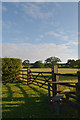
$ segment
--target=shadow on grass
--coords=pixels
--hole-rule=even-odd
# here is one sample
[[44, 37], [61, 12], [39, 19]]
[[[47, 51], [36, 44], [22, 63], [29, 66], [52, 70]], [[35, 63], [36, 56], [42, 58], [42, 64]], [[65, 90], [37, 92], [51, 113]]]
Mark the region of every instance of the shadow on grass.
[[16, 83], [9, 83], [4, 86], [3, 84], [3, 87], [6, 87], [7, 89], [8, 90], [2, 93], [5, 94], [5, 92], [8, 96], [5, 95], [5, 97], [3, 94], [3, 100], [2, 98], [3, 103], [2, 107], [3, 111], [2, 116], [4, 118], [29, 118], [27, 119], [32, 118], [66, 118], [67, 116], [58, 115], [51, 113], [51, 111], [48, 101], [48, 96], [42, 88], [37, 87], [33, 85], [27, 86], [26, 84], [20, 83], [22, 84]]
[[[5, 118], [48, 118], [53, 117], [53, 116], [50, 111], [47, 99], [49, 98], [46, 96], [47, 95], [43, 93], [35, 87], [29, 86], [30, 87], [26, 86], [27, 88], [26, 90], [24, 89], [25, 85], [14, 83], [16, 84], [11, 83], [14, 85], [9, 84], [5, 85], [8, 91], [8, 95], [7, 97], [3, 97], [2, 102], [3, 100], [3, 104], [2, 106], [3, 112], [2, 117]], [[16, 97], [13, 97], [14, 92], [11, 90], [16, 88], [13, 87], [15, 86], [20, 90], [20, 94], [19, 92], [17, 97], [17, 94]], [[19, 97], [22, 95], [23, 95], [23, 97]], [[28, 91], [29, 89], [30, 93]], [[17, 90], [16, 92], [18, 92]]]

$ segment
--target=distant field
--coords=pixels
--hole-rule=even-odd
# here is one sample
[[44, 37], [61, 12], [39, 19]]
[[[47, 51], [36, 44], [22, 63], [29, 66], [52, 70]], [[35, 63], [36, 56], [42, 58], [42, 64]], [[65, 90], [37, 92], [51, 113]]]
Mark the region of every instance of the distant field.
[[[61, 73], [78, 73], [76, 72], [80, 69], [76, 69], [72, 68], [73, 69], [69, 68], [58, 68], [58, 72]], [[51, 68], [31, 68], [32, 71], [40, 71], [51, 72]]]
[[[58, 73], [67, 74], [67, 73], [76, 74], [78, 70], [79, 72], [79, 69], [77, 69], [71, 68], [73, 69], [69, 68], [58, 68]], [[71, 77], [59, 76], [59, 81], [65, 81], [69, 80], [70, 81], [77, 82], [77, 77]], [[51, 68], [31, 68], [31, 71], [33, 71], [40, 72], [38, 71], [43, 72], [51, 72]], [[23, 72], [24, 74], [28, 72]], [[24, 75], [24, 77], [28, 77], [26, 76]], [[27, 71], [26, 68], [25, 70]]]
[[[76, 74], [78, 70], [79, 71], [80, 70], [76, 69], [71, 68], [73, 69], [69, 68], [59, 68], [58, 71], [58, 73], [66, 74], [71, 73], [72, 74]], [[68, 76], [59, 76], [59, 81], [67, 82], [65, 81], [72, 82], [78, 82], [78, 78], [76, 77], [74, 77], [70, 76], [72, 77]], [[31, 68], [31, 71], [42, 72], [51, 72], [51, 68]], [[59, 84], [59, 90], [61, 90], [61, 92], [64, 88], [65, 87], [66, 89], [70, 87], [63, 86], [62, 85], [60, 86]], [[39, 82], [44, 83], [43, 81], [37, 80], [35, 80]], [[69, 88], [73, 91], [75, 91], [75, 89], [73, 88]], [[38, 75], [38, 73], [35, 73], [35, 75]], [[28, 78], [27, 77], [27, 76], [24, 75], [24, 77]], [[52, 81], [52, 79], [49, 80]], [[25, 71], [24, 74], [26, 73]], [[48, 74], [47, 74], [46, 75], [50, 75]], [[42, 74], [44, 75], [46, 74]], [[46, 85], [45, 87], [47, 87]], [[44, 81], [44, 78], [43, 79]]]

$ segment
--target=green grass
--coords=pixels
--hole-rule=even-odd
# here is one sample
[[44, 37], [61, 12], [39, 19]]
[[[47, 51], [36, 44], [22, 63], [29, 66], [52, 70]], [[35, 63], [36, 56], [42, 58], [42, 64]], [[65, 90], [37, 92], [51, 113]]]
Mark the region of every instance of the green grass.
[[[6, 85], [2, 85], [2, 117], [5, 118], [70, 118], [79, 116], [74, 112], [76, 110], [72, 111], [73, 109], [74, 108], [69, 109], [69, 110], [66, 116], [61, 115], [57, 115], [53, 113], [51, 108], [50, 107], [48, 99], [48, 91], [42, 88], [40, 88], [37, 86], [31, 84], [30, 86], [26, 86], [28, 85], [24, 82], [22, 83], [7, 83]], [[59, 69], [59, 73], [75, 73], [78, 71], [75, 69]], [[33, 69], [31, 70], [44, 71], [49, 71], [52, 69], [48, 69], [48, 68], [46, 69]], [[64, 77], [58, 79], [61, 81], [64, 81], [64, 79], [70, 81], [70, 78], [62, 78]], [[71, 81], [77, 81], [77, 78], [73, 78], [75, 77], [71, 78]], [[62, 90], [65, 87], [59, 88]]]
[[[78, 70], [78, 69], [64, 68], [59, 68], [58, 71], [58, 73], [67, 74], [67, 73], [76, 74]], [[76, 82], [78, 81], [77, 77], [71, 77], [59, 76], [59, 81], [69, 81], [67, 80], [71, 81]], [[36, 71], [39, 72], [37, 71], [44, 72], [51, 72], [51, 68], [31, 68], [31, 71]], [[23, 74], [27, 74], [27, 70], [25, 68], [26, 72], [23, 72]], [[23, 77], [27, 78], [27, 75], [23, 75]], [[38, 73], [33, 73], [36, 75], [38, 75]], [[48, 74], [43, 74], [46, 75], [50, 75]]]
[[[78, 69], [64, 68], [59, 68], [58, 71], [58, 73], [67, 74], [67, 73], [76, 74], [78, 70]], [[63, 81], [64, 82], [68, 81], [71, 82], [78, 82], [78, 81], [77, 77], [63, 76], [59, 76], [59, 81]], [[31, 71], [36, 71], [39, 72], [37, 71], [44, 72], [51, 72], [51, 68], [31, 68]], [[65, 86], [60, 86], [59, 89], [60, 91], [64, 89], [64, 87]], [[43, 81], [37, 80], [35, 80], [43, 83], [45, 83]], [[70, 88], [70, 89], [74, 91], [75, 89], [74, 88]], [[34, 73], [34, 75], [38, 75], [38, 73]], [[23, 75], [26, 79], [28, 77], [24, 75]], [[48, 74], [42, 74], [45, 76], [46, 75], [50, 75]], [[22, 72], [25, 74], [26, 74], [26, 72]], [[65, 88], [69, 88], [69, 87], [65, 87]], [[52, 79], [49, 80], [52, 81]], [[46, 87], [45, 84], [44, 87]], [[26, 68], [25, 70], [27, 71]], [[45, 80], [44, 77], [43, 79]], [[38, 78], [40, 78], [39, 76]]]
[[36, 86], [32, 85], [28, 86], [24, 83], [8, 83], [5, 85], [3, 85], [2, 90], [2, 117], [5, 118], [68, 118], [74, 116], [74, 114], [70, 115], [69, 113], [65, 116], [54, 114], [51, 109], [48, 101], [48, 94], [47, 90], [45, 90]]
[[12, 83], [7, 83], [7, 85], [3, 85], [3, 89], [1, 90], [3, 90], [2, 105], [2, 111], [3, 115], [2, 113], [3, 118], [46, 118], [44, 117], [49, 118], [55, 117], [55, 115], [51, 114], [48, 101], [48, 96], [47, 91], [44, 90], [39, 88], [40, 87], [37, 87], [33, 85], [27, 86], [28, 85], [21, 83], [23, 84], [16, 83], [10, 84]]
[[[58, 72], [61, 73], [78, 73], [76, 72], [80, 69], [67, 68], [58, 68]], [[51, 72], [51, 68], [31, 68], [32, 71], [42, 71], [45, 72], [43, 71], [47, 72]]]

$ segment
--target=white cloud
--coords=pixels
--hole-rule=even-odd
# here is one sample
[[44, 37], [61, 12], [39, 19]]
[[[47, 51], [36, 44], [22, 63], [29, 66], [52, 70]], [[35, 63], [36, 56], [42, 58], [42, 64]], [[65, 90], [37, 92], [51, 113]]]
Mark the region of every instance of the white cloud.
[[63, 34], [62, 32], [57, 33], [53, 31], [50, 31], [44, 34], [49, 35], [51, 35], [55, 37], [58, 37], [63, 40], [68, 40], [68, 36]]
[[13, 41], [13, 43], [27, 43], [25, 42], [29, 41], [29, 37], [25, 37], [24, 39], [22, 38], [11, 38], [11, 41]]
[[37, 18], [41, 19], [45, 19], [52, 16], [53, 14], [53, 9], [52, 12], [50, 11], [44, 11], [46, 10], [42, 11], [42, 7], [46, 7], [42, 4], [41, 6], [37, 3], [38, 4], [28, 3], [27, 4], [23, 4], [21, 5], [24, 12], [28, 15], [36, 19]]
[[69, 46], [73, 45], [78, 46], [78, 41], [70, 41], [65, 44], [66, 45], [71, 45]]
[[23, 1], [24, 2], [23, 0], [1, 0], [1, 2], [19, 2]]
[[0, 40], [0, 57], [2, 57], [2, 44]]
[[45, 36], [41, 35], [37, 38], [36, 37], [36, 41], [38, 41], [43, 40], [41, 39]]
[[45, 44], [47, 43], [43, 44], [37, 44], [35, 45], [26, 43], [24, 44], [10, 44], [6, 43], [8, 44], [3, 44], [2, 49], [2, 53], [3, 57], [18, 57], [24, 60], [24, 59], [28, 59], [32, 62], [35, 62], [37, 60], [44, 60], [49, 57], [52, 56], [56, 56], [60, 58], [63, 62], [67, 62], [65, 61], [70, 58], [75, 58], [73, 59], [77, 58], [77, 52], [75, 55], [74, 52], [76, 50], [73, 50], [69, 49], [67, 45], [61, 44], [63, 45], [57, 45], [52, 43], [50, 44]]

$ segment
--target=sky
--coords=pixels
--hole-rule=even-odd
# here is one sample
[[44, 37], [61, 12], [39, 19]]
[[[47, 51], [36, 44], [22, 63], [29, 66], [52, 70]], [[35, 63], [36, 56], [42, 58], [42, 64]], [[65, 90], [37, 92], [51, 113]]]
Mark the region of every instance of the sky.
[[49, 57], [54, 56], [60, 58], [62, 62], [67, 62], [68, 59], [78, 59], [78, 3], [76, 2], [3, 2], [2, 5], [2, 57], [15, 57], [20, 58], [23, 60], [29, 59], [31, 61], [29, 62], [34, 62], [38, 60], [42, 60], [43, 61]]
[[78, 4], [78, 57], [80, 60], [80, 1]]
[[0, 0], [3, 2], [79, 2], [79, 0]]

